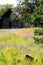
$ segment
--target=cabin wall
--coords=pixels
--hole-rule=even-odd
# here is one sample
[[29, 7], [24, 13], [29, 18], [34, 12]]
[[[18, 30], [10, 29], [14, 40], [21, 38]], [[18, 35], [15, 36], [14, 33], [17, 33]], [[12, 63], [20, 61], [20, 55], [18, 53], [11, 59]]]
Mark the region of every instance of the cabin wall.
[[3, 20], [2, 24], [3, 26], [1, 27], [5, 28], [9, 28], [9, 24], [10, 20], [7, 18], [3, 18], [2, 22]]

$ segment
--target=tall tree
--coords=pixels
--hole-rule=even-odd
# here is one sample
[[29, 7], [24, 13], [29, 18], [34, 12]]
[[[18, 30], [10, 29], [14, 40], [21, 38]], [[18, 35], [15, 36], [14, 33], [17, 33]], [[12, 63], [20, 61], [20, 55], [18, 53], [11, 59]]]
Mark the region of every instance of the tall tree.
[[1, 6], [0, 9], [0, 19], [1, 17], [8, 9], [8, 8], [12, 8], [14, 6], [11, 4], [8, 4], [4, 5], [0, 5]]

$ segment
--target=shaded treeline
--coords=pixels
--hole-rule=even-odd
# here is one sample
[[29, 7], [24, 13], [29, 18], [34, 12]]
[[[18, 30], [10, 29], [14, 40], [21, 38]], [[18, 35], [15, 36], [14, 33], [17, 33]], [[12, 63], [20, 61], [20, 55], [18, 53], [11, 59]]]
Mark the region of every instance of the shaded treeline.
[[[0, 8], [0, 28], [20, 28], [33, 27], [43, 27], [43, 0], [40, 1], [40, 0], [33, 1], [32, 3], [30, 2], [27, 1], [29, 0], [26, 0], [20, 4], [16, 7], [12, 7], [11, 5], [7, 5], [7, 7]], [[10, 8], [8, 7], [11, 6]], [[20, 3], [20, 2], [19, 1], [19, 3]]]

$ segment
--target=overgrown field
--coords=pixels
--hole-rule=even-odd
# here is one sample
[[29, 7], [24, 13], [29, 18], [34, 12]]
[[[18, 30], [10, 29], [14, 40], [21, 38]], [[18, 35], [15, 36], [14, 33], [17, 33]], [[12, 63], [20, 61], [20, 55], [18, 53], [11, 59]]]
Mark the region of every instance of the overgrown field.
[[[0, 65], [43, 65], [43, 43], [40, 42], [40, 44], [36, 44], [34, 38], [33, 39], [34, 35], [34, 29], [36, 28], [28, 29], [30, 28], [26, 29], [19, 29], [13, 30], [15, 29], [8, 31], [10, 30], [0, 30]], [[29, 58], [30, 55], [31, 59]], [[28, 56], [28, 57], [26, 56], [27, 54]]]

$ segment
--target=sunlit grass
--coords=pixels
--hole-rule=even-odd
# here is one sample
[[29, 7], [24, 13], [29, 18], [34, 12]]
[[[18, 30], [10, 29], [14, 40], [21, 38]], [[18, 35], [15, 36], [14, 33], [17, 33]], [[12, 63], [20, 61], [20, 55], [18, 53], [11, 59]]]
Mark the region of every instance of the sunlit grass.
[[0, 37], [0, 43], [6, 43], [12, 40], [13, 39], [19, 38], [20, 37], [14, 34], [8, 34], [4, 35], [6, 34], [1, 34]]
[[[43, 61], [41, 61], [42, 59], [40, 55], [41, 54], [32, 54], [34, 53], [28, 54], [33, 57], [34, 57], [34, 60], [33, 61], [25, 60], [25, 54], [22, 54], [17, 51], [17, 49], [13, 48], [5, 48], [7, 49], [3, 49], [0, 54], [0, 64], [3, 65], [43, 65]], [[38, 59], [38, 61], [35, 60]], [[18, 63], [18, 61], [19, 61], [19, 62]]]
[[[0, 37], [0, 65], [43, 65], [43, 55], [42, 51], [43, 53], [43, 48], [41, 47], [39, 47], [41, 46], [34, 43], [34, 39], [32, 38], [24, 38], [20, 37], [23, 35], [21, 34], [25, 35], [26, 34], [27, 36], [27, 32], [24, 33], [25, 32], [21, 33], [23, 32], [17, 34], [17, 35], [12, 33], [6, 34], [1, 34]], [[35, 58], [33, 59], [35, 60], [31, 61], [25, 59], [26, 54], [30, 55], [31, 56]], [[26, 31], [27, 31], [27, 30], [26, 29]], [[30, 31], [31, 33], [31, 30]], [[33, 30], [32, 29], [32, 31], [33, 31]], [[28, 32], [29, 34], [29, 31]], [[19, 36], [19, 34], [20, 34], [20, 35]], [[2, 44], [2, 45], [1, 46], [1, 44]], [[3, 47], [3, 45], [4, 45], [4, 46]]]

